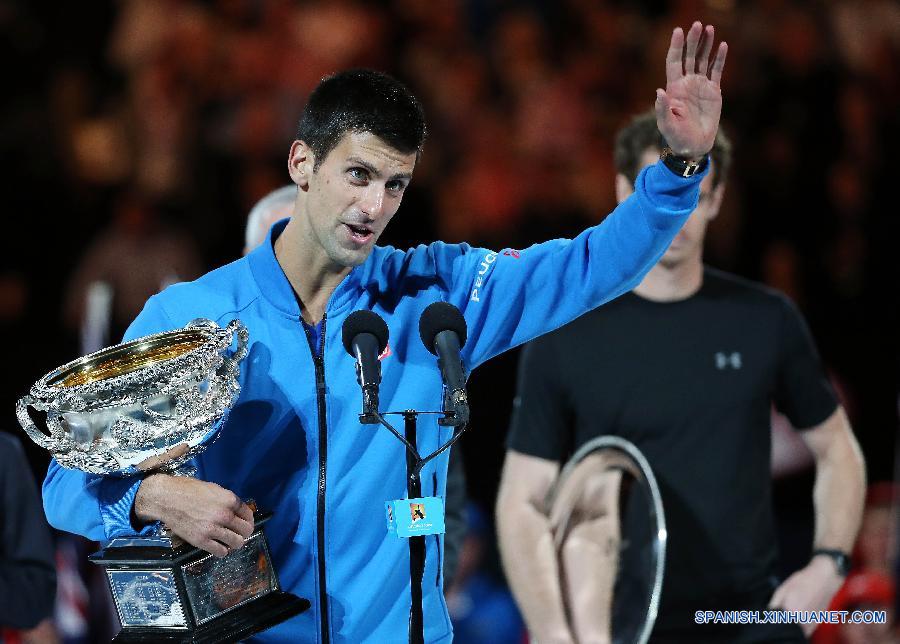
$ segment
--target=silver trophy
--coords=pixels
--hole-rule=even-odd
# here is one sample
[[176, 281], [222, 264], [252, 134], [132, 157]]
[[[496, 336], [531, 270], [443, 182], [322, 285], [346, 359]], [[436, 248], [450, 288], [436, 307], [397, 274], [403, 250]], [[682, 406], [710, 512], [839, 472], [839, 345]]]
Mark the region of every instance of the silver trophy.
[[648, 641], [657, 615], [663, 578], [667, 532], [660, 492], [649, 463], [635, 445], [618, 436], [600, 436], [584, 444], [565, 465], [548, 497], [549, 519], [557, 552], [561, 583], [569, 624], [576, 641], [593, 641], [600, 635], [614, 644], [644, 644]]
[[[196, 320], [182, 329], [151, 335], [95, 352], [55, 369], [36, 382], [16, 406], [19, 423], [33, 441], [50, 452], [61, 466], [94, 474], [124, 477], [160, 472], [189, 476], [194, 474], [188, 461], [203, 452], [216, 438], [240, 392], [239, 365], [247, 353], [248, 334], [243, 324], [236, 319], [223, 328], [208, 320]], [[236, 640], [272, 626], [308, 608], [310, 603], [280, 590], [262, 527], [272, 513], [254, 512], [256, 528], [243, 547], [221, 559], [181, 541], [160, 525], [152, 535], [136, 535], [117, 538], [90, 559], [105, 568], [123, 629], [114, 642], [160, 641], [185, 642]], [[46, 414], [47, 435], [36, 426], [28, 407]]]

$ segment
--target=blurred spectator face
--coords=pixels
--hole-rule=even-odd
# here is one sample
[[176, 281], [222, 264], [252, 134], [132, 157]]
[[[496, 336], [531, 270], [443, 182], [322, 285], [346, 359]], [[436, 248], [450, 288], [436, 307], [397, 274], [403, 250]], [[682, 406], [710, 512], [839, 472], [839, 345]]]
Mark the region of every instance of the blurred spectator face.
[[789, 10], [776, 24], [774, 39], [774, 49], [780, 59], [788, 69], [797, 74], [806, 74], [815, 63], [819, 55], [819, 44], [822, 40], [816, 24], [808, 13], [799, 9]]
[[198, 6], [185, 6], [180, 8], [177, 19], [172, 27], [172, 42], [170, 46], [182, 70], [187, 71], [192, 79], [203, 81], [213, 68], [216, 52], [216, 32], [210, 13], [206, 8]]
[[132, 169], [131, 160], [127, 154], [127, 130], [124, 123], [116, 117], [103, 117], [91, 119], [86, 119], [75, 124], [72, 129], [72, 159], [77, 177], [93, 184], [104, 185], [112, 185], [122, 182]]
[[527, 91], [546, 76], [547, 68], [547, 60], [544, 31], [540, 21], [533, 13], [526, 11], [503, 14], [497, 26], [493, 41], [495, 59], [498, 68], [502, 70], [502, 82], [506, 83], [508, 91], [515, 95]]
[[[718, 214], [724, 193], [724, 183], [720, 183], [717, 187], [713, 188], [713, 170], [705, 176], [700, 185], [700, 195], [698, 205], [673, 241], [660, 261], [661, 265], [671, 268], [689, 259], [698, 258], [702, 255], [703, 243], [707, 226]], [[619, 174], [616, 179], [617, 200], [621, 204], [633, 191], [633, 186], [626, 176]], [[654, 164], [659, 160], [660, 150], [649, 147], [641, 157], [640, 169]]]
[[317, 169], [313, 171], [315, 160], [312, 151], [302, 140], [294, 143], [289, 160], [292, 178], [306, 194], [305, 211], [298, 219], [306, 229], [305, 241], [310, 245], [307, 250], [317, 254], [321, 248], [335, 266], [350, 267], [363, 263], [399, 206], [405, 189], [411, 179], [416, 160], [416, 152], [402, 154], [370, 132], [347, 132]]
[[247, 254], [264, 242], [272, 225], [281, 219], [287, 218], [292, 215], [297, 190], [295, 185], [288, 185], [271, 192], [253, 206], [247, 220], [245, 231], [245, 246], [243, 254]]

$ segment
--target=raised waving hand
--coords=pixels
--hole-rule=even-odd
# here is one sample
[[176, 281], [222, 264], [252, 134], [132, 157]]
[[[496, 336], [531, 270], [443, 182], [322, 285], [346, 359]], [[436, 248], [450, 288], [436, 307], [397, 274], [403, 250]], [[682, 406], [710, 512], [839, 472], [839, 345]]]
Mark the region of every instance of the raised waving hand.
[[666, 89], [657, 89], [656, 110], [658, 128], [675, 154], [681, 157], [697, 159], [703, 156], [712, 148], [718, 128], [722, 104], [720, 83], [728, 49], [726, 42], [719, 43], [714, 59], [710, 62], [714, 39], [714, 28], [711, 24], [704, 27], [700, 22], [694, 22], [686, 36], [680, 26], [673, 31], [666, 60]]

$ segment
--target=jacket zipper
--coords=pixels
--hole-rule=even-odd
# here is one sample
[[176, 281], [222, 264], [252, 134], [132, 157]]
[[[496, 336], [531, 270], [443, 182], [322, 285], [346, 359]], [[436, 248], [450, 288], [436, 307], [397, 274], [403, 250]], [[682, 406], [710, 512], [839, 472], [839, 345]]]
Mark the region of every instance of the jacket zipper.
[[329, 614], [327, 600], [325, 550], [325, 509], [327, 446], [327, 430], [326, 415], [324, 351], [326, 336], [327, 312], [323, 317], [318, 351], [313, 350], [311, 331], [301, 319], [313, 359], [315, 370], [319, 440], [319, 458], [317, 500], [317, 541], [319, 588], [319, 597], [321, 633], [321, 642], [325, 644], [329, 643]]
[[[440, 546], [440, 538], [438, 534], [434, 534], [435, 550], [438, 557], [438, 563], [435, 581], [435, 587], [440, 588], [441, 580], [441, 572], [443, 569], [443, 563], [444, 555]], [[433, 474], [433, 496], [438, 497], [438, 485], [436, 471]], [[446, 500], [446, 491], [444, 497]]]

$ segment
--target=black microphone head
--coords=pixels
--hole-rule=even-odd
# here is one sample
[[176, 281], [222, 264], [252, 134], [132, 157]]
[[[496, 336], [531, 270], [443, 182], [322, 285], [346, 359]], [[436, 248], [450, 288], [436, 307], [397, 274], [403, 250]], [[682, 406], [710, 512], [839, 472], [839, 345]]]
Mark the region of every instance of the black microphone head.
[[454, 331], [458, 335], [460, 348], [465, 345], [467, 338], [467, 324], [459, 309], [453, 305], [445, 302], [434, 302], [425, 309], [420, 318], [419, 326], [420, 336], [426, 348], [436, 355], [435, 346], [436, 337], [440, 332], [448, 330]]
[[377, 339], [380, 353], [384, 351], [388, 343], [389, 331], [385, 322], [378, 314], [368, 310], [359, 310], [349, 314], [342, 327], [342, 343], [349, 354], [355, 357], [352, 345], [353, 340], [359, 333], [370, 333]]

